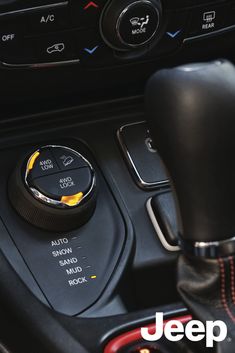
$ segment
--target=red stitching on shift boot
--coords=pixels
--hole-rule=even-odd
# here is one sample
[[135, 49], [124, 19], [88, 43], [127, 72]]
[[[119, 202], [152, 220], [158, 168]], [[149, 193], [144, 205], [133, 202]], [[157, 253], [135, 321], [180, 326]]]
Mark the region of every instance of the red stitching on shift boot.
[[230, 269], [230, 277], [231, 285], [231, 289], [232, 301], [234, 305], [235, 303], [235, 273], [234, 260], [232, 256], [229, 257]]
[[220, 269], [221, 283], [221, 302], [224, 308], [224, 309], [230, 318], [233, 322], [234, 324], [235, 322], [235, 318], [229, 308], [226, 296], [225, 278], [225, 269], [224, 262], [222, 258], [219, 258], [218, 260]]

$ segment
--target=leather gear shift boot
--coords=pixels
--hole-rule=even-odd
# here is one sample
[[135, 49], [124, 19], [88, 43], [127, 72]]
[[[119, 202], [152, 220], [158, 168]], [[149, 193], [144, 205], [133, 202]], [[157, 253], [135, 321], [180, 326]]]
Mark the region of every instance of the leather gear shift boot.
[[[181, 255], [178, 261], [178, 290], [180, 295], [192, 314], [193, 318], [201, 321], [205, 324], [208, 321], [222, 320], [226, 323], [228, 330], [227, 338], [223, 343], [218, 343], [214, 349], [208, 348], [208, 351], [219, 353], [235, 353], [235, 258], [232, 256], [226, 258], [210, 259], [194, 258]], [[203, 352], [207, 351], [205, 346]]]

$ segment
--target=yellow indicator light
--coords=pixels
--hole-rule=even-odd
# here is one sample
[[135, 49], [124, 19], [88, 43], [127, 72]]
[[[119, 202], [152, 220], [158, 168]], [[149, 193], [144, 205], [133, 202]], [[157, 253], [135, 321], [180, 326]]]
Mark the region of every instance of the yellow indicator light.
[[76, 205], [81, 201], [83, 197], [83, 193], [81, 192], [79, 193], [74, 195], [68, 196], [63, 196], [61, 199], [62, 202], [69, 206], [74, 206]]
[[139, 353], [151, 353], [151, 351], [147, 348], [142, 348], [144, 349], [140, 349]]
[[38, 157], [39, 157], [40, 153], [40, 151], [39, 153], [38, 151], [34, 153], [31, 158], [28, 166], [28, 171], [32, 170], [35, 162]]
[[93, 279], [96, 279], [97, 277], [98, 276], [94, 275], [89, 278]]

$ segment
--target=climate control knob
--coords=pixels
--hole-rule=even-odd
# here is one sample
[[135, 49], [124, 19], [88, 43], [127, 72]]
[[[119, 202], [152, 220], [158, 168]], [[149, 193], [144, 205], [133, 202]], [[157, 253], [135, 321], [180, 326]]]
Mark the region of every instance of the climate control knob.
[[21, 216], [30, 223], [40, 228], [50, 231], [68, 231], [76, 228], [87, 222], [94, 212], [96, 201], [96, 180], [94, 170], [89, 161], [76, 151], [68, 147], [52, 145], [48, 145], [40, 148], [35, 151], [22, 163], [16, 167], [10, 180], [9, 185], [9, 195], [12, 205]]
[[108, 45], [117, 50], [130, 50], [144, 47], [157, 38], [158, 30], [159, 32], [162, 13], [161, 1], [157, 0], [139, 0], [135, 1], [131, 0], [115, 0], [107, 5], [103, 12], [100, 25], [103, 38]]

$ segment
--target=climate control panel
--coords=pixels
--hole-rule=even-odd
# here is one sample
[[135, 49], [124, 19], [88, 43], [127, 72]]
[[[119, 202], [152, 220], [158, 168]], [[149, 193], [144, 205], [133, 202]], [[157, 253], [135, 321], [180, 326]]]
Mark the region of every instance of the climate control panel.
[[40, 0], [32, 2], [25, 0], [13, 1], [0, 1], [0, 61], [4, 67], [29, 67], [33, 68], [73, 64], [77, 64], [83, 67], [91, 68], [121, 65], [132, 60], [149, 60], [172, 53], [181, 47], [185, 42], [207, 37], [218, 34], [224, 31], [233, 31], [235, 26], [235, 1], [211, 2], [205, 4], [193, 1], [131, 0], [85, 0], [81, 1], [73, 0]]

